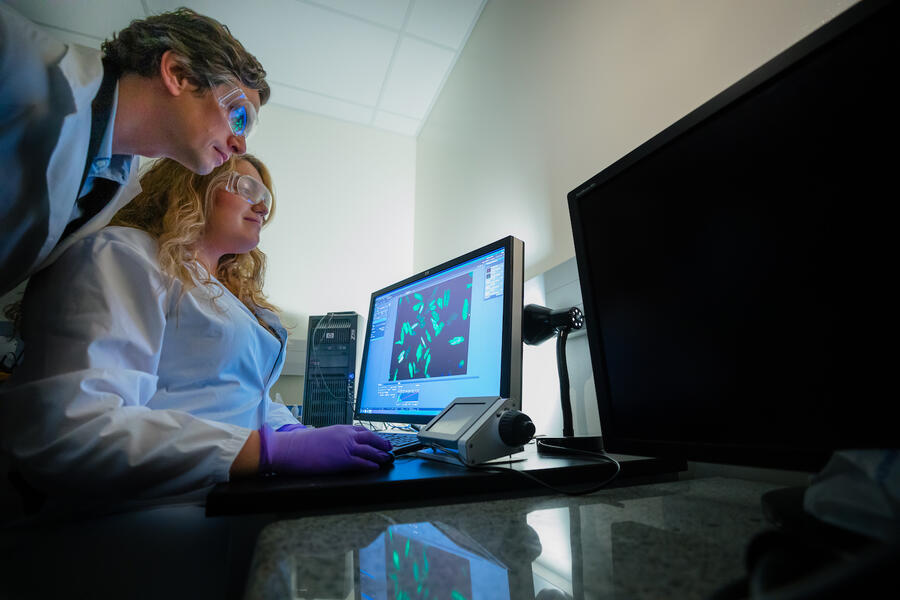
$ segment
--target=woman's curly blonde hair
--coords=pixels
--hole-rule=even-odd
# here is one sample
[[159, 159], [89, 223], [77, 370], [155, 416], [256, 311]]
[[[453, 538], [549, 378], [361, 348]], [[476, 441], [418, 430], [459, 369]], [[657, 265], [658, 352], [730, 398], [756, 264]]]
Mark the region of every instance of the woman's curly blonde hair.
[[[249, 154], [234, 156], [207, 175], [198, 175], [172, 159], [159, 159], [140, 178], [142, 191], [113, 217], [110, 225], [127, 226], [145, 231], [159, 242], [158, 258], [162, 271], [183, 283], [185, 291], [200, 285], [212, 284], [212, 280], [204, 269], [199, 268], [198, 246], [213, 208], [213, 193], [217, 187], [237, 165], [238, 161], [245, 160], [256, 168], [273, 197], [273, 202], [264, 225], [270, 222], [275, 209], [274, 192], [270, 172], [259, 159]], [[214, 277], [255, 314], [260, 307], [277, 312], [276, 307], [268, 302], [262, 290], [267, 257], [261, 250], [255, 248], [246, 253], [225, 255], [220, 258]]]

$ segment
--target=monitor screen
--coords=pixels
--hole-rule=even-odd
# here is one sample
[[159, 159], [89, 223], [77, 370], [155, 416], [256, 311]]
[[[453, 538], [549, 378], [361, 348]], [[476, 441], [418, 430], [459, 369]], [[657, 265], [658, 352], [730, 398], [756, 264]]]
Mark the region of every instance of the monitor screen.
[[437, 420], [429, 424], [427, 432], [453, 436], [462, 434], [485, 412], [487, 406], [483, 403], [458, 403], [453, 405]]
[[363, 421], [384, 421], [396, 423], [427, 423], [457, 397], [497, 395], [516, 398], [521, 407], [521, 313], [522, 309], [523, 243], [509, 237], [374, 293], [371, 298], [356, 405], [356, 418]]
[[887, 425], [884, 389], [891, 389], [888, 346], [894, 341], [896, 292], [892, 282], [895, 231], [886, 196], [893, 188], [899, 114], [891, 84], [898, 70], [897, 3], [860, 3], [568, 194], [604, 443], [608, 451], [812, 471], [818, 470], [836, 448], [898, 446], [898, 429]]

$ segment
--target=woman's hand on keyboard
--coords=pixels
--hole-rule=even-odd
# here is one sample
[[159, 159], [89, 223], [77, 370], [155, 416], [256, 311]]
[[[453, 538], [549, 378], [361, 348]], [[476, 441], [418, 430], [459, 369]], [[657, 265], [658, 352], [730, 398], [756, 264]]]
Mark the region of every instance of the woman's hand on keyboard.
[[360, 470], [375, 470], [393, 460], [390, 443], [362, 426], [338, 425], [314, 429], [297, 429], [289, 431], [274, 431], [267, 425], [260, 428], [260, 473], [284, 473], [305, 475]]

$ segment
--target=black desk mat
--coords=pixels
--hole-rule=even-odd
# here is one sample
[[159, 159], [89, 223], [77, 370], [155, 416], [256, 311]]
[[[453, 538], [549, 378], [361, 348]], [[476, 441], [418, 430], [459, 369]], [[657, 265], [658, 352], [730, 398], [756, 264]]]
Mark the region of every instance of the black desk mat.
[[[504, 467], [502, 472], [479, 470], [407, 455], [399, 456], [392, 466], [374, 472], [295, 477], [281, 475], [239, 480], [216, 485], [207, 497], [206, 515], [213, 516], [265, 513], [283, 513], [301, 515], [330, 514], [412, 506], [424, 506], [558, 493], [562, 490], [576, 492], [595, 487], [613, 475], [615, 468], [612, 463], [601, 460], [538, 455], [533, 444], [513, 456], [511, 461], [493, 462], [492, 466]], [[686, 469], [686, 461], [612, 454], [622, 468], [609, 487], [675, 480], [678, 472]], [[520, 470], [552, 487], [547, 487], [520, 473], [513, 473], [509, 469]]]

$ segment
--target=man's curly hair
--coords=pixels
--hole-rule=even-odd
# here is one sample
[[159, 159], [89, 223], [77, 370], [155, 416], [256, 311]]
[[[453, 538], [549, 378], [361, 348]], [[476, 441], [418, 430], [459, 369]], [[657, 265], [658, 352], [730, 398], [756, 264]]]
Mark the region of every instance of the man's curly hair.
[[265, 79], [266, 73], [259, 61], [234, 38], [227, 26], [185, 7], [137, 20], [101, 44], [104, 64], [121, 74], [132, 72], [148, 78], [159, 72], [162, 55], [169, 50], [173, 51], [185, 77], [202, 91], [218, 85], [239, 83], [258, 92], [262, 104], [266, 104], [271, 92]]

